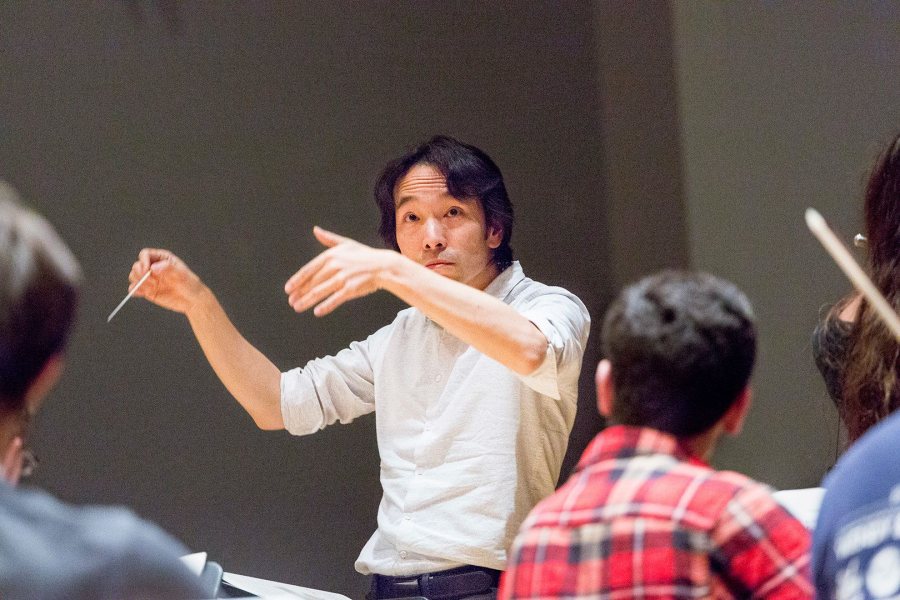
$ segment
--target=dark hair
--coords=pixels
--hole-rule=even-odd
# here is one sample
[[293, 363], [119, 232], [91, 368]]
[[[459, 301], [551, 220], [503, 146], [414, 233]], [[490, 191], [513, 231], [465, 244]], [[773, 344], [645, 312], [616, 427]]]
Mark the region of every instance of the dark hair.
[[654, 428], [681, 437], [691, 436], [705, 432], [724, 415], [747, 385], [755, 361], [756, 335], [752, 307], [744, 294], [733, 284], [708, 274], [673, 271], [665, 271], [645, 278], [625, 289], [612, 304], [605, 317], [602, 333], [603, 353], [611, 361], [614, 392], [612, 420], [621, 424]]
[[[841, 380], [841, 393], [838, 408], [847, 429], [849, 442], [854, 441], [878, 421], [900, 407], [900, 345], [867, 301], [863, 299], [852, 328]], [[900, 310], [900, 134], [897, 134], [876, 161], [866, 185], [864, 208], [868, 269], [873, 282], [895, 310]], [[838, 303], [827, 318], [835, 320], [843, 309], [856, 295], [852, 294]]]
[[51, 357], [63, 350], [74, 321], [81, 273], [77, 261], [52, 227], [44, 218], [20, 205], [12, 189], [0, 181], [0, 411], [22, 410], [26, 392]]
[[510, 243], [514, 218], [512, 205], [509, 199], [500, 170], [488, 155], [479, 149], [448, 136], [435, 136], [403, 156], [388, 163], [380, 175], [374, 189], [375, 200], [381, 212], [380, 234], [387, 246], [399, 251], [396, 236], [396, 225], [394, 189], [398, 181], [414, 166], [424, 164], [433, 166], [444, 176], [450, 194], [459, 199], [479, 199], [484, 210], [486, 225], [503, 231], [500, 245], [493, 251], [492, 260], [501, 272], [513, 261], [513, 252]]

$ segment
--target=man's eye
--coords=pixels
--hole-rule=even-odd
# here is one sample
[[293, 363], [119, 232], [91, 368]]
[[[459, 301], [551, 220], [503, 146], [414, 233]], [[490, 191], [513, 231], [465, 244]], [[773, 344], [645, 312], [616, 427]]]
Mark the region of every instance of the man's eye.
[[454, 208], [449, 209], [447, 213], [447, 215], [452, 217], [461, 215], [461, 210], [456, 207], [452, 207]]
[[404, 216], [404, 221], [409, 222], [414, 222], [419, 220], [417, 215], [413, 214], [408, 214]]

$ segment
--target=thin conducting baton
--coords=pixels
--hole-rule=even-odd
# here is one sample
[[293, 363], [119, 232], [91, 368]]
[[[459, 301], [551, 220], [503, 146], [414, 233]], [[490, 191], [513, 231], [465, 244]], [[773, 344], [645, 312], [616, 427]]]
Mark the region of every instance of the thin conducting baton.
[[107, 323], [111, 321], [112, 319], [120, 310], [126, 303], [145, 282], [150, 276], [152, 271], [148, 269], [147, 273], [139, 280], [135, 286], [113, 310], [110, 314], [107, 319]]
[[814, 208], [808, 208], [805, 213], [805, 218], [808, 228], [819, 240], [837, 264], [858, 290], [869, 302], [888, 327], [896, 339], [900, 343], [900, 317], [892, 308], [888, 302], [861, 268], [826, 223], [823, 217]]

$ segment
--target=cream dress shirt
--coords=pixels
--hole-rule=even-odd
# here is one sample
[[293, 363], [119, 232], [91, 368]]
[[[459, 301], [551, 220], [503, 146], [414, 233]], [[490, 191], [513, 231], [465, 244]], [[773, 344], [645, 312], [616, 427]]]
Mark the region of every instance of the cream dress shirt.
[[377, 513], [378, 526], [354, 565], [362, 574], [409, 575], [448, 569], [467, 564], [504, 569], [507, 549], [528, 512], [538, 501], [554, 491], [576, 411], [578, 379], [591, 320], [580, 299], [562, 288], [547, 286], [527, 278], [516, 261], [493, 280], [484, 291], [506, 302], [538, 327], [549, 341], [544, 361], [534, 373], [522, 377], [453, 336], [413, 307], [402, 311], [391, 324], [331, 357], [317, 359], [281, 375], [281, 408], [286, 429], [297, 436], [312, 433], [335, 422], [347, 423], [366, 413], [375, 412], [383, 496]]

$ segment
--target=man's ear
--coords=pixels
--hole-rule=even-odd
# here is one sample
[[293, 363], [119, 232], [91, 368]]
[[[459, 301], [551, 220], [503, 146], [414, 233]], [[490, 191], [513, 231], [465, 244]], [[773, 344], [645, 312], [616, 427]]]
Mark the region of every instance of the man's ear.
[[610, 360], [604, 359], [599, 362], [596, 372], [595, 378], [597, 398], [597, 406], [599, 411], [602, 416], [607, 417], [611, 416], [614, 399], [614, 388]]
[[44, 398], [55, 385], [59, 379], [63, 370], [64, 362], [62, 354], [55, 354], [49, 358], [42, 369], [27, 390], [25, 398], [27, 409], [33, 414], [40, 405]]
[[738, 397], [722, 418], [723, 427], [726, 433], [735, 436], [740, 434], [751, 404], [752, 394], [749, 384], [741, 392]]
[[503, 229], [497, 225], [488, 223], [487, 227], [486, 234], [486, 239], [488, 247], [492, 249], [498, 248], [502, 242], [503, 238]]

